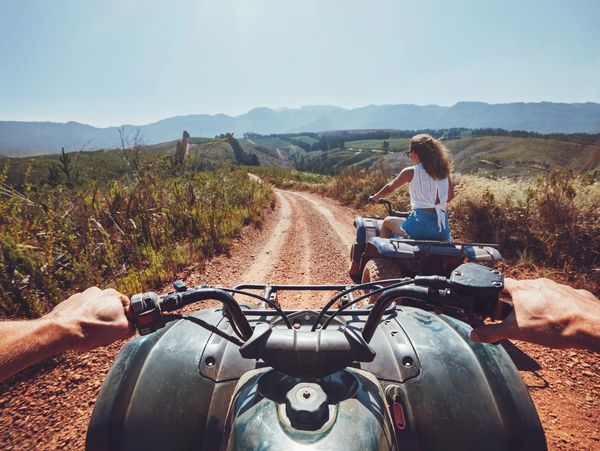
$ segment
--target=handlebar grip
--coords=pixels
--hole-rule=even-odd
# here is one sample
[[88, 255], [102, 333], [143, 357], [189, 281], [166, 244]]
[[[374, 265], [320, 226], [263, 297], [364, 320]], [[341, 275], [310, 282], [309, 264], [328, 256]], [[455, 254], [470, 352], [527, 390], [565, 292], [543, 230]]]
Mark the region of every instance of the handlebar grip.
[[206, 287], [199, 287], [180, 292], [173, 292], [161, 297], [153, 292], [136, 294], [131, 297], [131, 317], [134, 324], [141, 336], [151, 333], [164, 326], [166, 322], [163, 313], [176, 310], [186, 305], [205, 300], [216, 300], [222, 302], [225, 310], [243, 338], [247, 340], [252, 334], [252, 328], [243, 313], [239, 305], [231, 295], [221, 289]]

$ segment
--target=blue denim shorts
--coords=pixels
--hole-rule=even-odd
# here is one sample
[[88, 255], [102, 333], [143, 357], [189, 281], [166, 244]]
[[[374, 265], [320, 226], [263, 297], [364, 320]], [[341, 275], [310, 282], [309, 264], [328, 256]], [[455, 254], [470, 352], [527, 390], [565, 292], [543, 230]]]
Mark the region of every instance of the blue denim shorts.
[[430, 211], [422, 209], [415, 209], [410, 214], [401, 227], [407, 234], [410, 239], [423, 240], [431, 240], [450, 241], [451, 239], [450, 230], [448, 222], [448, 216], [446, 212], [445, 216], [445, 227], [440, 232], [437, 220], [437, 215], [435, 211]]

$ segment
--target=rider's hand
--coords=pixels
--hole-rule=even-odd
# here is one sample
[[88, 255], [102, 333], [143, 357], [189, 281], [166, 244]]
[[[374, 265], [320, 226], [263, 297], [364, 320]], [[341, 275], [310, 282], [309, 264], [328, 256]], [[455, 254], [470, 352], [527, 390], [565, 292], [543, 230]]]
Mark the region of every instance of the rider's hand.
[[518, 280], [505, 278], [505, 290], [511, 295], [514, 307], [513, 312], [501, 323], [480, 326], [471, 332], [471, 340], [478, 342], [496, 342], [502, 339], [513, 339], [526, 341], [556, 348], [588, 348], [600, 352], [600, 300], [588, 291], [575, 289], [548, 279]]
[[370, 204], [375, 204], [377, 203], [379, 199], [377, 197], [373, 195], [374, 196], [370, 196], [368, 200]]
[[127, 317], [130, 301], [126, 296], [113, 289], [101, 289], [97, 287], [91, 287], [80, 293], [75, 294], [57, 305], [46, 317], [59, 323], [68, 330], [68, 348], [79, 351], [87, 351], [97, 347], [107, 345], [117, 340], [127, 338], [134, 334], [134, 329]]

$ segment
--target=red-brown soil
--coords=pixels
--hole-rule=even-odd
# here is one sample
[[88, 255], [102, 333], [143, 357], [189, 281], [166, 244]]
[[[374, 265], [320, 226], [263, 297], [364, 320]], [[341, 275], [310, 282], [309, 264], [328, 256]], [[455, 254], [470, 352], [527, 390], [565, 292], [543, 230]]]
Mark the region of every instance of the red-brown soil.
[[[351, 283], [348, 277], [349, 251], [353, 238], [352, 222], [355, 212], [330, 200], [311, 194], [276, 190], [277, 203], [274, 210], [268, 212], [261, 229], [247, 228], [233, 244], [228, 254], [216, 257], [203, 266], [191, 267], [179, 276], [189, 285], [204, 283], [214, 285], [232, 286], [243, 282], [284, 284]], [[84, 354], [68, 354], [45, 362], [18, 375], [0, 386], [0, 450], [84, 449], [86, 429], [99, 388], [122, 343], [116, 344]], [[549, 349], [521, 342], [512, 342], [505, 345], [520, 371], [538, 410], [546, 434], [549, 450], [600, 450], [600, 355], [582, 351]], [[323, 304], [323, 299], [304, 295], [292, 295], [279, 299], [285, 307], [316, 307]]]

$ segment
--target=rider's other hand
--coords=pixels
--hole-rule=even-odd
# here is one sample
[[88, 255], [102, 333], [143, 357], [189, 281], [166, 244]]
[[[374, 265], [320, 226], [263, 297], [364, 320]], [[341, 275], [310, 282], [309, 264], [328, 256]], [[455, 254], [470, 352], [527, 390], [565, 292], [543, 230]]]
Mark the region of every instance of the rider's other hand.
[[97, 287], [91, 287], [80, 293], [75, 294], [57, 305], [46, 317], [55, 320], [68, 330], [68, 348], [77, 351], [87, 351], [100, 346], [104, 346], [120, 339], [127, 338], [134, 334], [134, 329], [126, 315], [131, 301], [124, 295], [113, 289], [101, 289]]
[[598, 349], [599, 339], [596, 332], [600, 326], [600, 300], [588, 291], [575, 289], [548, 279], [518, 280], [505, 278], [505, 290], [511, 295], [514, 307], [513, 312], [501, 323], [480, 326], [471, 332], [472, 341], [493, 343], [503, 339], [517, 339], [556, 348], [583, 348]]
[[378, 199], [374, 196], [370, 196], [368, 200], [370, 202], [368, 203], [374, 204], [378, 202]]

